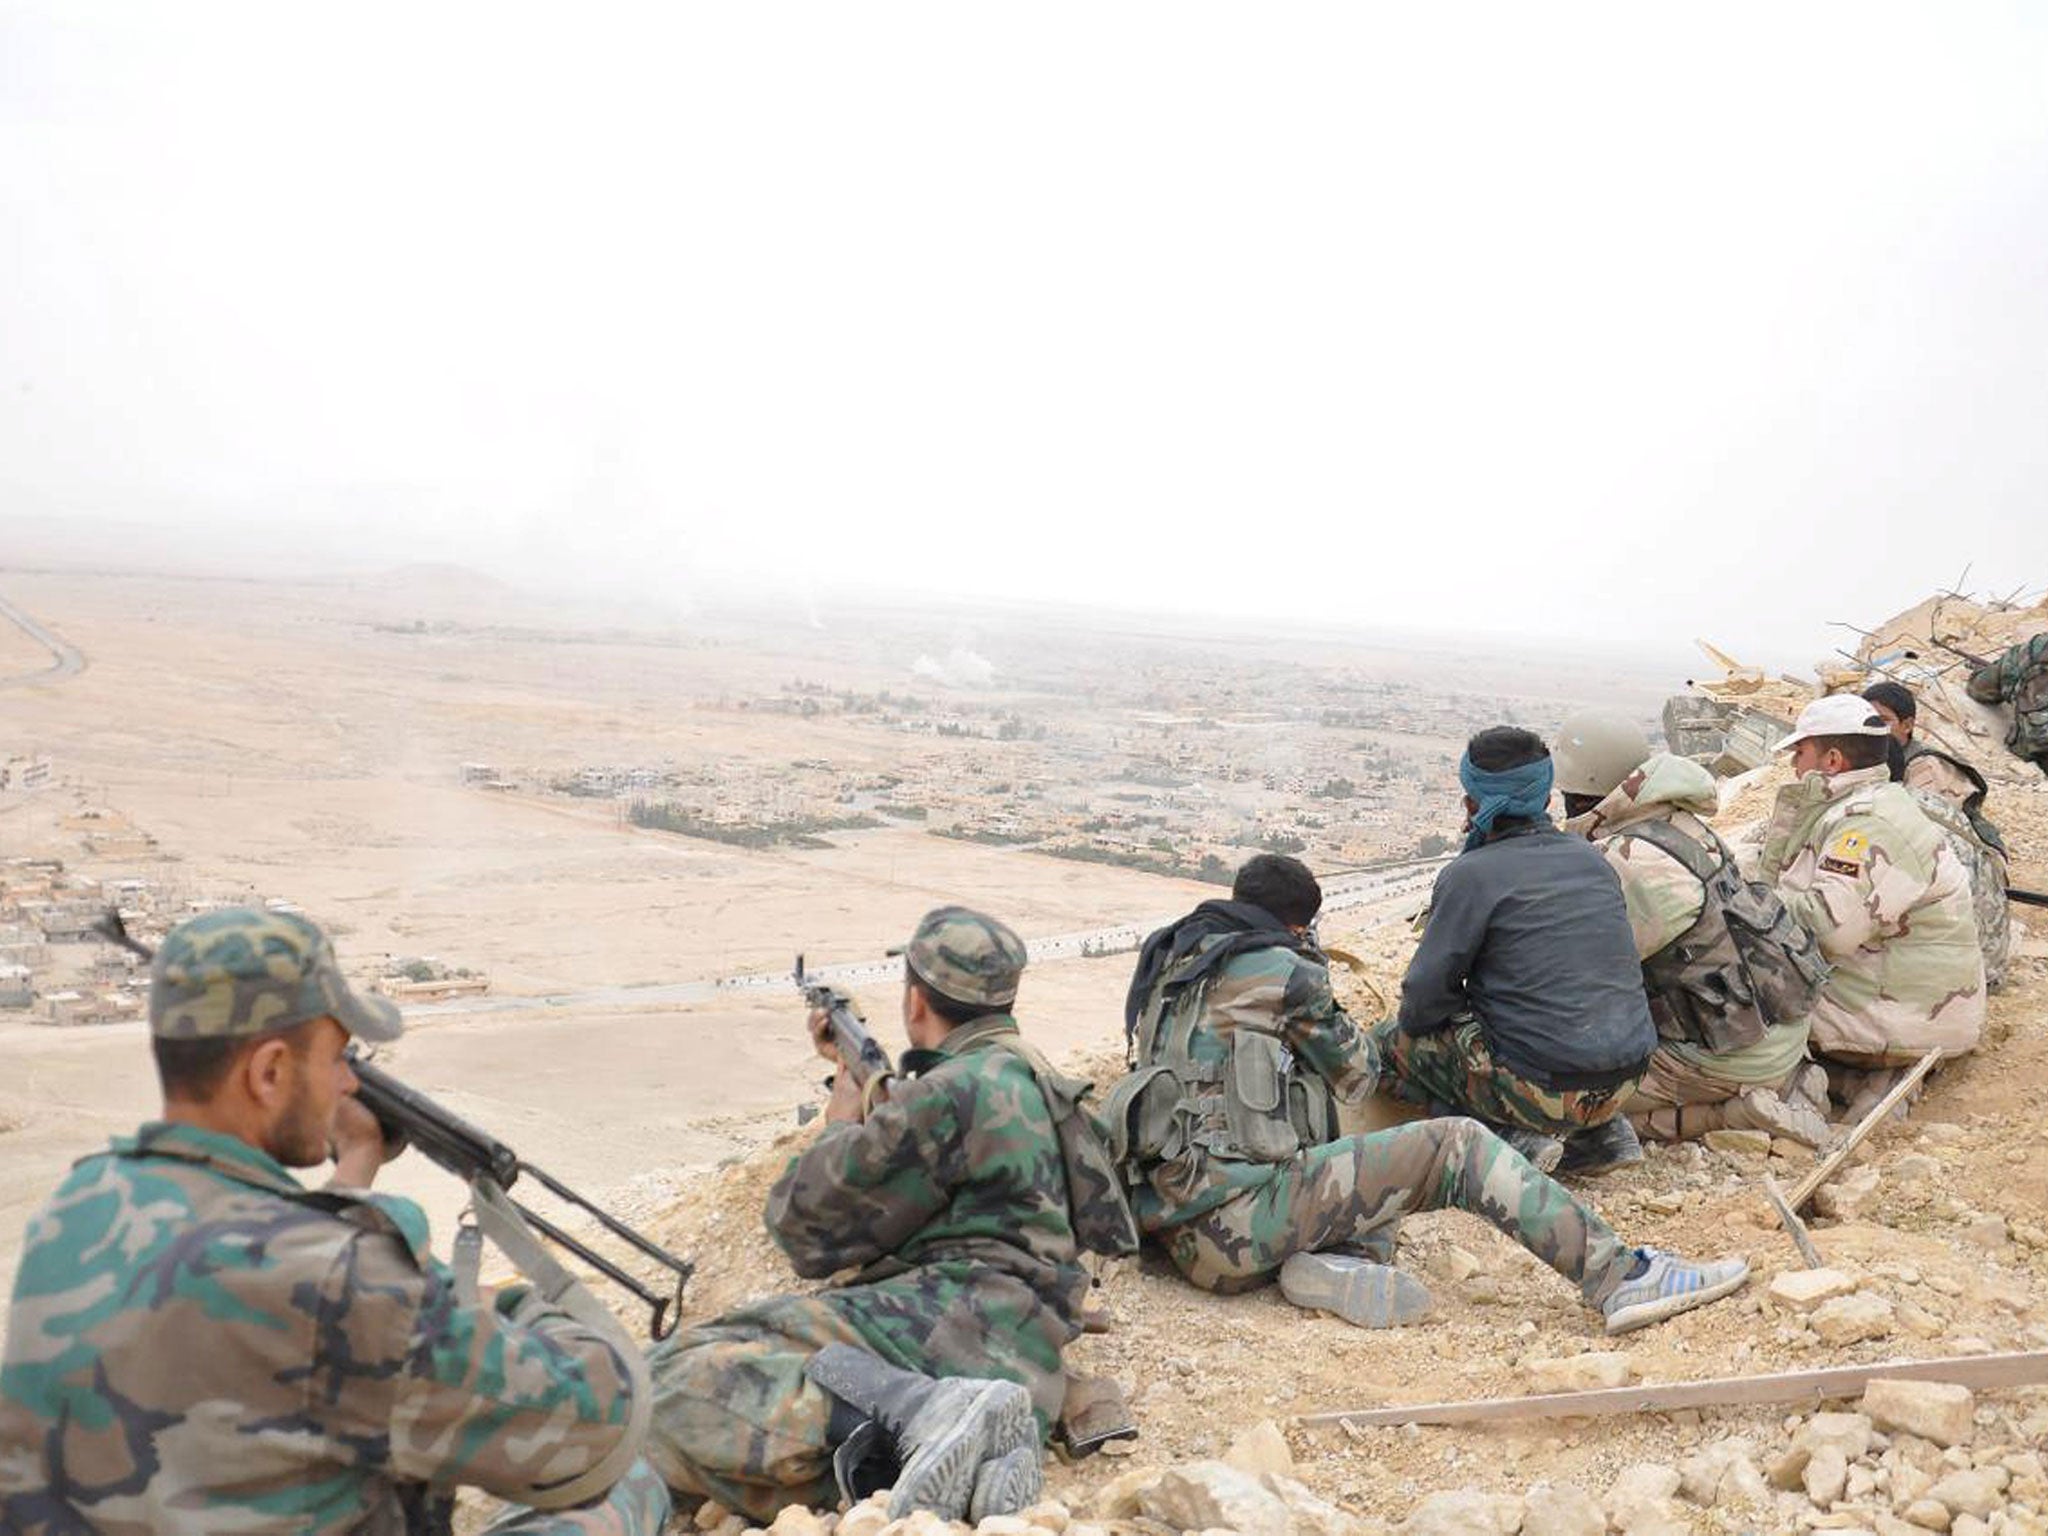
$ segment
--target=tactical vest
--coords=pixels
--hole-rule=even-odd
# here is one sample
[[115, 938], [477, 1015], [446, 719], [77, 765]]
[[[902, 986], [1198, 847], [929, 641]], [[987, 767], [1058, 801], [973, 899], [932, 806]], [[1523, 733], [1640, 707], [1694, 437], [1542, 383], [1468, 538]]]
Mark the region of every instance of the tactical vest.
[[1757, 1044], [1767, 1028], [1807, 1017], [1830, 971], [1814, 937], [1769, 886], [1743, 879], [1729, 850], [1709, 829], [1713, 850], [1664, 820], [1649, 820], [1620, 829], [1616, 836], [1640, 838], [1677, 860], [1704, 888], [1701, 914], [1685, 933], [1641, 964], [1659, 1037], [1692, 1043], [1718, 1054]]
[[1107, 1105], [1114, 1153], [1133, 1179], [1150, 1165], [1171, 1162], [1193, 1151], [1243, 1162], [1279, 1162], [1333, 1139], [1337, 1126], [1333, 1093], [1318, 1073], [1298, 1070], [1292, 1050], [1276, 1035], [1241, 1027], [1228, 1032], [1226, 1057], [1216, 1062], [1196, 1057], [1191, 1045], [1206, 1016], [1214, 972], [1191, 984], [1176, 984], [1177, 977], [1200, 961], [1199, 951], [1162, 976], [1139, 1018], [1134, 1044], [1135, 1069], [1117, 1084]]

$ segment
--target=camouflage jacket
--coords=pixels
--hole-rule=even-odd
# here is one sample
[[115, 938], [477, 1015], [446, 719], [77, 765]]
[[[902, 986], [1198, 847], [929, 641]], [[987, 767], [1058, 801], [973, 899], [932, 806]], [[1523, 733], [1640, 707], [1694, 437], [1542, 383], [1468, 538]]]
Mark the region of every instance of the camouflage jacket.
[[1998, 659], [1972, 673], [1966, 686], [1969, 697], [1985, 704], [2011, 703], [2014, 712], [2005, 743], [2018, 756], [2037, 759], [2048, 755], [2048, 630], [2007, 649]]
[[1940, 830], [1882, 766], [1834, 775], [1809, 774], [1781, 789], [1765, 833], [1759, 877], [1776, 885], [1788, 908], [1812, 929], [1833, 969], [1812, 1016], [1811, 1039], [1814, 1050], [1910, 1060], [1937, 1046], [1952, 1054], [1971, 1050], [1979, 1039], [1985, 1011], [1985, 977], [1966, 874]]
[[1025, 1383], [1045, 1421], [1057, 1415], [1064, 1388], [1059, 1351], [1080, 1333], [1080, 1308], [1088, 1286], [1069, 1213], [1066, 1176], [1050, 1109], [1028, 1062], [1003, 1045], [1019, 1035], [1012, 1017], [990, 1014], [953, 1029], [923, 1075], [897, 1082], [861, 1124], [830, 1124], [789, 1165], [768, 1196], [767, 1227], [800, 1275], [814, 1279], [857, 1268], [853, 1283], [822, 1295], [876, 1353], [898, 1365], [939, 1375], [999, 1375]]
[[1148, 1233], [1176, 1225], [1280, 1176], [1296, 1151], [1329, 1140], [1337, 1133], [1332, 1098], [1354, 1103], [1377, 1088], [1380, 1064], [1369, 1040], [1335, 1002], [1327, 964], [1316, 956], [1276, 945], [1240, 953], [1225, 961], [1205, 984], [1183, 988], [1176, 1002], [1161, 996], [1184, 967], [1199, 967], [1204, 953], [1230, 936], [1213, 935], [1157, 983], [1137, 1036], [1137, 1067], [1110, 1095], [1111, 1116], [1122, 1121], [1133, 1208]]
[[1563, 824], [1596, 844], [1620, 880], [1638, 958], [1649, 959], [1686, 933], [1699, 918], [1705, 905], [1705, 888], [1678, 860], [1644, 839], [1618, 836], [1627, 828], [1651, 819], [1662, 819], [1709, 849], [1714, 841], [1701, 817], [1717, 810], [1716, 782], [1708, 769], [1689, 758], [1658, 753], [1632, 772], [1591, 810]]
[[451, 1273], [427, 1253], [425, 1216], [407, 1201], [360, 1192], [309, 1192], [272, 1158], [232, 1136], [155, 1122], [78, 1164], [28, 1228], [0, 1363], [0, 1530], [15, 1533], [233, 1531], [239, 1536], [388, 1536], [406, 1530], [400, 1483], [470, 1484], [511, 1499], [526, 1499], [595, 1465], [626, 1433], [631, 1386], [623, 1363], [604, 1340], [526, 1294], [522, 1319], [456, 1301]]

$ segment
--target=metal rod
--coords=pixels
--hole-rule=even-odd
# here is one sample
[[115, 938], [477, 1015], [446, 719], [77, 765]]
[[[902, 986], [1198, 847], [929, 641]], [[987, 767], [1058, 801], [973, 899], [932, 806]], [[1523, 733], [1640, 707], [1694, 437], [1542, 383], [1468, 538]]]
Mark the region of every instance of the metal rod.
[[521, 1169], [538, 1180], [555, 1195], [577, 1206], [596, 1218], [605, 1229], [676, 1273], [686, 1276], [693, 1273], [694, 1265], [687, 1261], [679, 1259], [632, 1228], [609, 1214], [535, 1165], [522, 1162]]
[[1348, 1422], [1353, 1425], [1456, 1424], [1523, 1418], [1591, 1417], [1716, 1406], [1819, 1401], [1856, 1396], [1875, 1379], [1939, 1381], [1986, 1389], [2048, 1384], [2048, 1350], [1923, 1361], [1903, 1361], [1745, 1377], [1724, 1377], [1684, 1383], [1660, 1383], [1571, 1393], [1343, 1410], [1301, 1416], [1296, 1422], [1307, 1427]]

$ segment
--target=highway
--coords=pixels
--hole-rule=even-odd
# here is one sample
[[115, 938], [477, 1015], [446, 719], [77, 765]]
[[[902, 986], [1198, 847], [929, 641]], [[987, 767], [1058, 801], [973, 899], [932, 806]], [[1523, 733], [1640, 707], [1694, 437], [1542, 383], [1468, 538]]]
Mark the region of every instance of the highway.
[[[704, 1002], [739, 991], [790, 988], [789, 972], [745, 973], [721, 978], [615, 986], [551, 994], [491, 994], [405, 1008], [406, 1019], [534, 1009], [540, 1007], [634, 1006], [652, 1004]], [[1370, 929], [1401, 920], [1427, 890], [1448, 856], [1409, 861], [1334, 877], [1324, 885], [1323, 914], [1401, 900], [1401, 910], [1361, 925]], [[1177, 912], [1085, 931], [1027, 939], [1027, 951], [1033, 964], [1136, 951], [1146, 934], [1175, 920]], [[806, 967], [810, 978], [844, 988], [894, 981], [902, 976], [900, 959], [879, 959]]]
[[0, 616], [10, 620], [33, 640], [49, 651], [54, 659], [51, 666], [30, 672], [0, 677], [0, 688], [58, 680], [78, 674], [87, 664], [83, 654], [5, 598], [0, 596]]

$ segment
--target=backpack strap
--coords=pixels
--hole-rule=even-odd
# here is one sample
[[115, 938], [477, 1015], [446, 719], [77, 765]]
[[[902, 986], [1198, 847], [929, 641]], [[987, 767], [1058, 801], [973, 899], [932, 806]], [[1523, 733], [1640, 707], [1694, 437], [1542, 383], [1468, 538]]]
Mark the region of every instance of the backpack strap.
[[1666, 820], [1654, 819], [1637, 823], [1618, 830], [1614, 836], [1640, 838], [1673, 858], [1704, 885], [1711, 880], [1728, 861], [1728, 850], [1711, 828], [1707, 829], [1719, 858], [1715, 860], [1698, 840], [1681, 831]]

